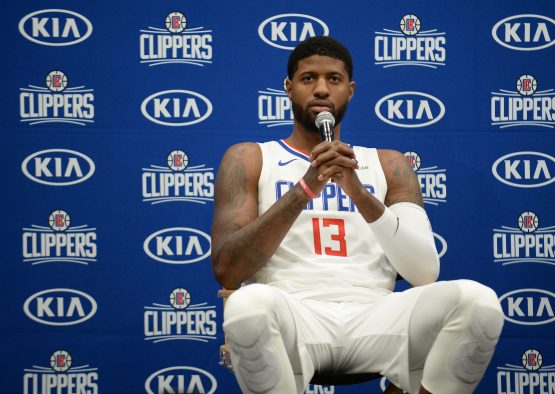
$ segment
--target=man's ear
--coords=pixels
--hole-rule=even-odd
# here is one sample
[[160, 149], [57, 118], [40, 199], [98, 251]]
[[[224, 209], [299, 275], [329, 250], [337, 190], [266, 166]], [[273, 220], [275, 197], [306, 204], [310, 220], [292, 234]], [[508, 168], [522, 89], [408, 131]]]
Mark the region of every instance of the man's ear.
[[349, 97], [349, 101], [351, 100], [354, 94], [354, 91], [356, 86], [356, 82], [354, 81], [350, 81], [349, 84], [349, 90], [350, 92]]
[[290, 99], [291, 99], [291, 93], [292, 85], [291, 81], [288, 76], [284, 78], [283, 85], [285, 91]]

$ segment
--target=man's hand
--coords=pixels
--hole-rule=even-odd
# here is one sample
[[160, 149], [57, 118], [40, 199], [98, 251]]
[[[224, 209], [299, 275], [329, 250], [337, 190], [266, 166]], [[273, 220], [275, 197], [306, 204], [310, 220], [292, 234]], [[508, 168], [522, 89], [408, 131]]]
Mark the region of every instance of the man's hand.
[[316, 193], [321, 191], [329, 179], [337, 183], [349, 197], [353, 197], [354, 194], [366, 191], [359, 179], [355, 171], [359, 167], [353, 149], [348, 145], [337, 140], [332, 142], [322, 142], [313, 149], [311, 153], [311, 167], [305, 176], [305, 180], [310, 186], [312, 190]]

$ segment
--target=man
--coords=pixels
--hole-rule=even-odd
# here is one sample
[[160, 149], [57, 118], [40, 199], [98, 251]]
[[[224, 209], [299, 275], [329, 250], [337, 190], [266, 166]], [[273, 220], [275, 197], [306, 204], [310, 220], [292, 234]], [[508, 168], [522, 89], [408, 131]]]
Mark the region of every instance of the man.
[[[341, 121], [354, 92], [351, 55], [343, 45], [329, 37], [315, 37], [300, 44], [290, 55], [285, 87], [292, 104], [294, 119], [293, 132], [287, 139], [260, 144], [242, 143], [231, 147], [224, 155], [217, 179], [212, 241], [212, 260], [215, 277], [225, 288], [235, 289], [246, 283], [230, 297], [225, 308], [224, 329], [230, 345], [233, 368], [244, 393], [301, 393], [315, 372], [353, 373], [378, 372], [400, 387], [412, 393], [470, 393], [477, 386], [491, 358], [503, 324], [503, 315], [495, 293], [481, 284], [466, 280], [434, 283], [439, 273], [439, 260], [416, 176], [405, 157], [397, 151], [353, 147], [341, 142]], [[322, 142], [314, 121], [321, 111], [330, 111], [336, 119], [334, 142]], [[415, 287], [403, 292], [392, 292], [398, 273]]]

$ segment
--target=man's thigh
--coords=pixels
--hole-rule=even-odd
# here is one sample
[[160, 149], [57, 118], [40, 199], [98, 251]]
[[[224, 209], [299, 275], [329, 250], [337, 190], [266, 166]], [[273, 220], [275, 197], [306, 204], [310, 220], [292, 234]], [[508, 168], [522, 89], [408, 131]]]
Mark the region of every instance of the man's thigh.
[[403, 368], [407, 366], [408, 355], [409, 324], [411, 315], [420, 296], [429, 286], [435, 286], [435, 284], [421, 286], [401, 292], [396, 292], [386, 296], [375, 304], [365, 305], [349, 305], [344, 309], [346, 333], [346, 348], [341, 367], [351, 372], [382, 372], [391, 369]]

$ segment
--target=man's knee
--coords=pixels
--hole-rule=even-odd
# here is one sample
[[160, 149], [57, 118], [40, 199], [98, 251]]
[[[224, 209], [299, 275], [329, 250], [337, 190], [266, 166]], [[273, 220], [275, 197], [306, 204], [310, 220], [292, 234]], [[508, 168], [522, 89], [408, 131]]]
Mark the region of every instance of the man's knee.
[[[497, 296], [495, 292], [490, 288], [477, 282], [468, 280], [461, 280], [457, 282], [461, 290], [461, 295], [460, 308], [466, 313], [462, 314], [471, 320], [472, 324], [470, 326], [472, 330], [482, 330], [482, 334], [486, 336], [489, 340], [495, 341], [499, 338], [504, 322], [504, 315]], [[477, 335], [480, 333], [476, 332], [473, 334]]]
[[270, 313], [275, 310], [275, 294], [273, 289], [266, 285], [260, 284], [254, 284], [242, 287], [234, 292], [227, 300], [224, 311], [224, 321], [228, 320], [248, 312], [259, 311]]

